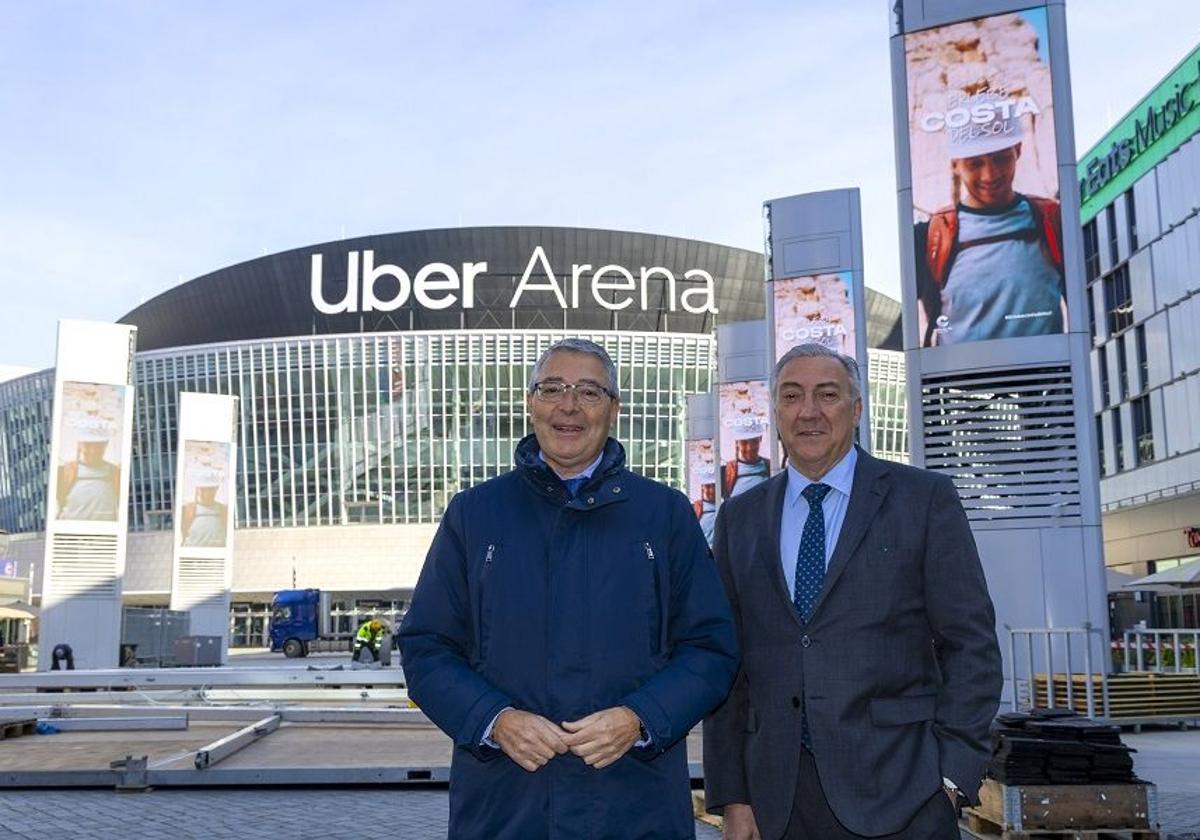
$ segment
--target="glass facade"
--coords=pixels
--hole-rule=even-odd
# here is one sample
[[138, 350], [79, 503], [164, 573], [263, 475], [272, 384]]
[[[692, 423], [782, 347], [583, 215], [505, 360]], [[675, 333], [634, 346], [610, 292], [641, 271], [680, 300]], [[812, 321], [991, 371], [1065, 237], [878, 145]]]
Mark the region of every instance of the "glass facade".
[[873, 348], [868, 351], [868, 379], [874, 456], [887, 460], [908, 463], [909, 453], [906, 390], [906, 371], [903, 352]]
[[[542, 350], [564, 335], [558, 332], [467, 331], [289, 338], [140, 353], [136, 357], [136, 396], [129, 519], [131, 530], [164, 530], [172, 526], [178, 395], [182, 391], [231, 394], [239, 398], [238, 528], [437, 522], [453, 493], [509, 470], [515, 443], [528, 432], [523, 401], [529, 372]], [[709, 390], [716, 346], [711, 336], [658, 333], [598, 333], [585, 336], [602, 344], [615, 359], [621, 377], [622, 409], [615, 435], [625, 444], [629, 467], [673, 486], [682, 486], [683, 410], [686, 395]], [[7, 449], [0, 464], [0, 486], [5, 488], [0, 526], [14, 532], [43, 529], [52, 370], [0, 386], [0, 440]]]
[[[172, 527], [178, 396], [181, 391], [232, 394], [239, 398], [237, 528], [377, 524], [436, 523], [455, 492], [509, 470], [516, 442], [528, 432], [524, 404], [528, 374], [541, 352], [565, 333], [548, 331], [466, 331], [395, 333], [272, 339], [137, 353], [129, 523], [132, 531], [166, 530]], [[685, 396], [710, 390], [715, 362], [715, 339], [703, 334], [603, 332], [584, 335], [604, 346], [615, 359], [621, 380], [622, 408], [615, 434], [625, 444], [630, 468], [682, 489]], [[15, 532], [43, 531], [54, 371], [48, 370], [0, 386], [0, 527]], [[909, 460], [903, 353], [871, 348], [868, 369], [875, 454], [888, 460]]]
[[0, 384], [0, 529], [15, 533], [38, 531], [44, 529], [51, 409], [54, 387], [54, 370], [46, 370]]
[[[1101, 433], [1102, 496], [1107, 510], [1129, 503], [1152, 492], [1170, 496], [1176, 487], [1147, 487], [1145, 481], [1112, 481], [1149, 465], [1200, 454], [1200, 332], [1194, 328], [1200, 321], [1200, 284], [1194, 268], [1200, 249], [1200, 134], [1182, 144], [1110, 202], [1084, 226], [1085, 257], [1089, 266], [1089, 304], [1103, 315], [1092, 322], [1094, 367], [1098, 380], [1096, 412]], [[1097, 225], [1103, 233], [1102, 247], [1096, 248]]]

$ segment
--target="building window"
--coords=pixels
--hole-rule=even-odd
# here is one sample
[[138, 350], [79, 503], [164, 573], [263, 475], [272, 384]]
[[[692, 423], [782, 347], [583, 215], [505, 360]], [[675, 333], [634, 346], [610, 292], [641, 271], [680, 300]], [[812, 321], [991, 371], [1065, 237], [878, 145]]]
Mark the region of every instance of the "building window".
[[1104, 432], [1102, 418], [1102, 414], [1095, 415], [1096, 427], [1096, 442], [1098, 454], [1100, 475], [1102, 476], [1106, 473], [1105, 456], [1105, 447]]
[[1120, 408], [1114, 408], [1111, 413], [1112, 419], [1115, 459], [1115, 471], [1119, 472], [1125, 469], [1123, 438], [1123, 434], [1120, 411]]
[[1086, 293], [1088, 308], [1088, 312], [1090, 336], [1094, 344], [1097, 337], [1096, 326], [1094, 297], [1093, 288], [1088, 286]]
[[1132, 325], [1133, 313], [1130, 284], [1127, 266], [1121, 266], [1105, 278], [1104, 283], [1105, 303], [1109, 333], [1115, 335]]
[[1149, 375], [1147, 354], [1146, 347], [1145, 324], [1136, 326], [1135, 335], [1137, 362], [1140, 380], [1140, 391], [1146, 391], [1149, 387]]
[[1101, 396], [1101, 407], [1107, 407], [1110, 403], [1110, 382], [1106, 348], [1102, 347], [1098, 350], [1099, 373]]
[[1148, 396], [1143, 396], [1131, 402], [1133, 423], [1135, 466], [1143, 464], [1154, 460], [1154, 453], [1152, 423], [1152, 419]]
[[1136, 212], [1133, 189], [1131, 188], [1124, 193], [1127, 228], [1129, 240], [1130, 254], [1134, 253], [1138, 248], [1138, 243], [1136, 219]]
[[1083, 227], [1083, 235], [1086, 278], [1088, 283], [1100, 277], [1099, 245], [1097, 226], [1097, 220], [1094, 219]]
[[1120, 400], [1124, 400], [1128, 398], [1130, 391], [1126, 347], [1124, 337], [1119, 337], [1116, 341], [1117, 362], [1118, 370], [1118, 380], [1120, 392]]
[[1111, 265], [1116, 265], [1119, 261], [1119, 252], [1115, 214], [1115, 206], [1111, 204], [1106, 207], [1106, 221], [1108, 244]]

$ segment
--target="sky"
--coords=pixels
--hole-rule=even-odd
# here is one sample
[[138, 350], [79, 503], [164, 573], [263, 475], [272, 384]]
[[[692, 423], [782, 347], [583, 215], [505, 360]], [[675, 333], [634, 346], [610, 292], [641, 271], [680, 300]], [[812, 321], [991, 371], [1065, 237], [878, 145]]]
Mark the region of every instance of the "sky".
[[[899, 298], [899, 264], [889, 65], [889, 0], [791, 0], [787, 2], [354, 2], [183, 0], [175, 2], [6, 1], [0, 3], [0, 282], [6, 307], [0, 326], [0, 366], [51, 367], [58, 318], [113, 320], [180, 282], [262, 255], [346, 237], [427, 228], [484, 225], [565, 225], [667, 234], [762, 250], [761, 202], [800, 192], [854, 186], [862, 190], [866, 284]], [[1200, 4], [1192, 0], [1068, 0], [1067, 15], [1077, 151], [1091, 145], [1200, 41]]]

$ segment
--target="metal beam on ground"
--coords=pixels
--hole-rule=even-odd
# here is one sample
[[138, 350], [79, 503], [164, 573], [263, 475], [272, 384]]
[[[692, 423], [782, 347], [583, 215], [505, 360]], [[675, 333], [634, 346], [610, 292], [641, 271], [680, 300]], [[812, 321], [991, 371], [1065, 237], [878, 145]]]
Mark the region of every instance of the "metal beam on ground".
[[382, 707], [354, 707], [289, 706], [282, 704], [249, 706], [189, 705], [161, 705], [133, 704], [129, 705], [81, 704], [68, 704], [3, 707], [2, 712], [15, 716], [53, 719], [96, 716], [117, 717], [124, 716], [143, 717], [185, 715], [192, 721], [258, 721], [268, 712], [279, 714], [284, 721], [302, 723], [368, 723], [396, 725], [410, 727], [433, 727], [428, 717], [418, 709]]
[[[59, 695], [76, 704], [146, 703], [186, 703], [190, 702], [221, 703], [276, 702], [280, 703], [320, 701], [326, 704], [371, 703], [390, 703], [409, 706], [407, 689], [390, 687], [326, 687], [232, 688], [215, 688], [201, 687], [184, 689], [139, 689], [135, 690], [63, 692]], [[0, 713], [6, 713], [9, 706], [45, 703], [47, 692], [0, 692]]]
[[160, 669], [107, 669], [35, 672], [0, 675], [0, 690], [37, 690], [83, 688], [94, 689], [127, 687], [132, 689], [255, 686], [359, 686], [404, 687], [406, 683], [402, 670], [330, 670], [278, 667], [250, 668], [229, 667]]
[[188, 726], [188, 716], [116, 717], [80, 717], [68, 718], [47, 716], [38, 719], [39, 724], [46, 724], [55, 728], [61, 732], [74, 731], [145, 731], [186, 730]]
[[281, 715], [275, 714], [254, 723], [197, 750], [194, 759], [196, 770], [205, 770], [278, 729], [282, 721]]

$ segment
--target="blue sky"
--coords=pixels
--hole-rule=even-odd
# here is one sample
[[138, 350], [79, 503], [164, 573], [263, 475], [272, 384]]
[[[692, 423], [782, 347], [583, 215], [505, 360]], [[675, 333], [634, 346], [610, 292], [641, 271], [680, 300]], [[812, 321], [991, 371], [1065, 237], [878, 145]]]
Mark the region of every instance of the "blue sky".
[[[255, 256], [347, 236], [443, 226], [519, 224], [574, 225], [665, 233], [760, 249], [762, 200], [799, 192], [856, 185], [862, 188], [867, 284], [898, 297], [899, 288], [886, 0], [792, 0], [788, 2], [429, 3], [239, 2], [52, 2], [0, 4], [0, 282], [7, 304], [0, 334], [0, 364], [50, 366], [58, 318], [115, 320], [141, 302], [187, 279]], [[1068, 14], [1077, 146], [1083, 150], [1200, 41], [1200, 5], [1191, 0], [1070, 0]]]

